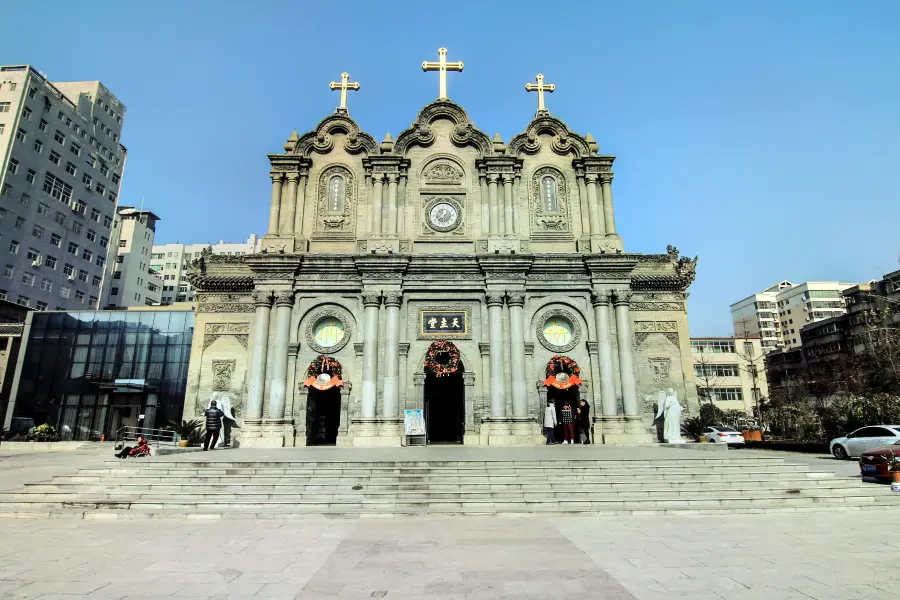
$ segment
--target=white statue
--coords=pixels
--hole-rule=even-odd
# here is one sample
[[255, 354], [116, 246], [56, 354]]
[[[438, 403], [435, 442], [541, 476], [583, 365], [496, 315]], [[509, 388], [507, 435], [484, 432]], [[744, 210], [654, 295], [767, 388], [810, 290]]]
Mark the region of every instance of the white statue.
[[221, 447], [227, 443], [230, 444], [230, 434], [231, 428], [235, 420], [232, 411], [230, 398], [227, 393], [221, 392], [212, 392], [209, 397], [207, 405], [207, 409], [211, 408], [211, 403], [216, 400], [217, 406], [224, 414], [222, 426], [224, 435], [220, 435], [217, 442], [216, 447]]
[[671, 386], [666, 392], [660, 392], [659, 413], [658, 411], [657, 418], [664, 416], [663, 438], [668, 443], [683, 443], [681, 436], [681, 415], [683, 409], [678, 400], [677, 394]]

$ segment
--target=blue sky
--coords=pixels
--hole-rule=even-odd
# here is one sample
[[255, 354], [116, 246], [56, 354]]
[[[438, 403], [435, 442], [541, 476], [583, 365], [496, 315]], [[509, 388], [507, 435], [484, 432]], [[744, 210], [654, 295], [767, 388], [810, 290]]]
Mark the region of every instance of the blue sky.
[[449, 75], [449, 94], [488, 135], [498, 131], [506, 139], [523, 130], [535, 111], [536, 98], [522, 89], [540, 71], [557, 87], [547, 106], [575, 131], [592, 133], [605, 153], [616, 154], [614, 191], [618, 227], [630, 252], [663, 252], [670, 242], [700, 261], [688, 308], [693, 335], [730, 335], [729, 304], [781, 279], [865, 281], [900, 267], [900, 203], [895, 178], [900, 168], [900, 2], [779, 1], [585, 2], [246, 2], [212, 1], [94, 4], [5, 0], [0, 63], [31, 63], [55, 80], [101, 79], [128, 107], [122, 142], [130, 149], [121, 201], [136, 204], [142, 200], [163, 218], [156, 233], [158, 242], [244, 240], [250, 232], [265, 233], [270, 189], [266, 153], [278, 152], [291, 130], [307, 131], [334, 109], [339, 98], [326, 85], [346, 69], [363, 89], [350, 95], [351, 115], [377, 139], [400, 132], [437, 93], [437, 75], [420, 71], [421, 60], [436, 60], [438, 46], [448, 46], [450, 60], [464, 60], [465, 72]]

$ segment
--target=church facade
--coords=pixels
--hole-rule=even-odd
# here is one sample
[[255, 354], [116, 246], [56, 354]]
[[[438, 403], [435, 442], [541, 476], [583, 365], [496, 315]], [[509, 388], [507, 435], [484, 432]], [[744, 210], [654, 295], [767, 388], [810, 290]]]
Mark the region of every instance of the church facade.
[[540, 444], [544, 406], [585, 399], [590, 403], [596, 443], [655, 443], [654, 412], [660, 392], [672, 388], [691, 411], [697, 405], [686, 310], [687, 289], [695, 277], [696, 259], [681, 258], [674, 247], [661, 254], [628, 254], [616, 229], [613, 195], [613, 156], [601, 154], [593, 137], [572, 132], [543, 106], [543, 93], [553, 89], [538, 78], [539, 111], [521, 133], [506, 141], [481, 132], [461, 107], [446, 98], [446, 73], [455, 63], [446, 63], [444, 51], [441, 62], [422, 64], [440, 71], [442, 97], [422, 108], [411, 127], [380, 142], [361, 129], [346, 109], [346, 91], [359, 88], [346, 77], [331, 86], [341, 91], [341, 106], [308, 133], [290, 135], [282, 153], [270, 155], [272, 188], [268, 229], [260, 253], [237, 257], [205, 254], [191, 266], [190, 280], [196, 289], [196, 325], [188, 377], [185, 418], [196, 418], [213, 392], [226, 393], [240, 425], [235, 437], [244, 448], [314, 445], [379, 446], [403, 444], [405, 410], [422, 408], [427, 441], [485, 445]]

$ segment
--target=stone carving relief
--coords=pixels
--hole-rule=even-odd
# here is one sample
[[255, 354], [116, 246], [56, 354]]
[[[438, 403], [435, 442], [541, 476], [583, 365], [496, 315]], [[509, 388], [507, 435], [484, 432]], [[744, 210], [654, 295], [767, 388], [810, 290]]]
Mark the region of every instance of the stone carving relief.
[[671, 361], [669, 357], [652, 357], [647, 359], [653, 373], [654, 382], [658, 383], [662, 382], [668, 378], [670, 369]]
[[[565, 178], [561, 172], [551, 167], [541, 167], [533, 175], [530, 193], [531, 197], [532, 237], [539, 239], [543, 238], [557, 240], [562, 236], [570, 233], [570, 221], [568, 203], [568, 188]], [[553, 186], [546, 190], [548, 182]]]
[[212, 360], [213, 380], [212, 391], [228, 391], [231, 387], [231, 379], [236, 366], [236, 360], [233, 359], [229, 360]]
[[448, 160], [439, 160], [433, 162], [426, 167], [422, 174], [423, 179], [426, 184], [455, 185], [461, 185], [464, 175], [463, 171], [457, 166]]
[[[319, 178], [316, 233], [330, 237], [345, 235], [353, 235], [355, 231], [355, 220], [353, 216], [355, 212], [355, 179], [351, 171], [343, 165], [332, 165], [324, 170]], [[334, 197], [335, 193], [341, 194], [339, 198]], [[339, 187], [333, 189], [335, 181]], [[339, 176], [342, 180], [333, 179]]]
[[242, 345], [246, 350], [249, 340], [249, 323], [206, 323], [204, 331], [204, 335], [202, 348], [205, 350], [217, 340], [224, 337], [232, 337]]

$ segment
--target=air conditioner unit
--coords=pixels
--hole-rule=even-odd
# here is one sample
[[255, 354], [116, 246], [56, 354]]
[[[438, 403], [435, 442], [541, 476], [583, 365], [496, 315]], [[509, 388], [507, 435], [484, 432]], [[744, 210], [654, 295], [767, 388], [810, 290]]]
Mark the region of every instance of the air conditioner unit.
[[39, 259], [35, 259], [37, 260], [33, 260], [31, 264], [32, 267], [39, 267], [43, 264], [42, 263]]
[[93, 191], [92, 190], [91, 184], [87, 183], [84, 184], [85, 188], [89, 191]]
[[68, 275], [67, 279], [70, 281], [74, 281], [76, 277], [77, 276], [73, 273], [69, 275]]

